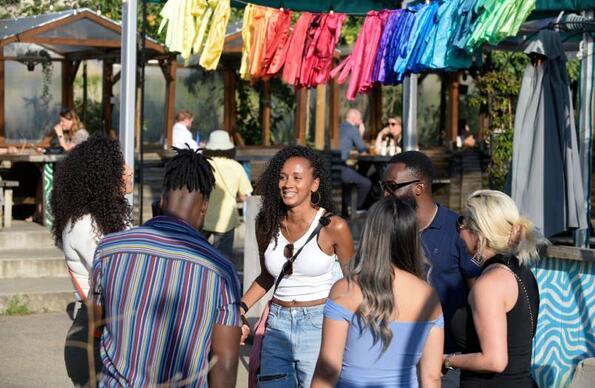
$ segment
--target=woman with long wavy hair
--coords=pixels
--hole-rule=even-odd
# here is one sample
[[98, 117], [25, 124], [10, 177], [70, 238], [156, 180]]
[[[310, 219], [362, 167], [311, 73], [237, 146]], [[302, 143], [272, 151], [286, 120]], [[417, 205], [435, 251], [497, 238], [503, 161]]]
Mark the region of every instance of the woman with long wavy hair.
[[[312, 387], [439, 387], [444, 337], [443, 320], [440, 301], [435, 291], [421, 278], [419, 241], [416, 214], [411, 207], [398, 199], [390, 197], [381, 200], [370, 208], [361, 237], [360, 245], [354, 259], [354, 269], [347, 277], [338, 281], [332, 288], [325, 308], [321, 350], [314, 377]], [[418, 364], [420, 378], [418, 382]]]
[[[104, 235], [124, 230], [130, 222], [130, 207], [124, 195], [132, 193], [132, 172], [125, 162], [117, 141], [98, 135], [94, 135], [73, 149], [59, 165], [56, 171], [51, 199], [51, 207], [54, 215], [53, 234], [56, 244], [63, 249], [67, 265], [75, 291], [75, 300], [74, 321], [67, 335], [65, 350], [65, 361], [68, 374], [75, 386], [85, 386], [89, 384], [89, 375], [90, 361], [87, 356], [87, 349], [83, 345], [88, 343], [88, 319], [86, 302], [89, 289], [89, 274], [98, 242]], [[94, 343], [95, 368], [98, 372], [102, 365], [99, 359], [99, 347]]]
[[[351, 233], [346, 222], [339, 217], [326, 214], [333, 211], [330, 175], [319, 153], [303, 146], [295, 146], [282, 149], [270, 161], [257, 186], [257, 193], [262, 196], [262, 207], [256, 219], [256, 232], [260, 255], [261, 273], [242, 297], [242, 310], [243, 314], [272, 288], [276, 279], [280, 279], [272, 300], [261, 352], [261, 364], [258, 384], [262, 387], [309, 387], [320, 347], [323, 308], [330, 289], [335, 279], [334, 268], [337, 258], [343, 268], [347, 266], [353, 254], [353, 243]], [[300, 252], [291, 266], [292, 271], [282, 272], [285, 265], [298, 250]], [[324, 225], [316, 237], [308, 240], [319, 224]], [[250, 330], [244, 325], [243, 340]]]

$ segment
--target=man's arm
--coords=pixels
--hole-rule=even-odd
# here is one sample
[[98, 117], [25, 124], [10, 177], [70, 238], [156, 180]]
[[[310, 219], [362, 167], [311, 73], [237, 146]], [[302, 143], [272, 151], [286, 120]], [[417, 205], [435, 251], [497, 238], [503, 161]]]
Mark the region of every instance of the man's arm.
[[362, 136], [359, 131], [354, 127], [352, 134], [352, 139], [353, 143], [359, 152], [362, 153], [367, 151], [367, 148], [362, 138]]
[[212, 367], [208, 375], [209, 387], [214, 388], [222, 388], [235, 387], [236, 383], [239, 354], [239, 346], [241, 331], [240, 327], [234, 326], [214, 325], [210, 356]]

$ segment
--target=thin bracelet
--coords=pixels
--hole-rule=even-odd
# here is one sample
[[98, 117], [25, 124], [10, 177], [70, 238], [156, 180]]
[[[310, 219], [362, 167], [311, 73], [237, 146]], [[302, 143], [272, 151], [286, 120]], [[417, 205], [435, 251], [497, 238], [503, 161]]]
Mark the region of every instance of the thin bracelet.
[[240, 306], [243, 310], [244, 308], [244, 314], [248, 312], [249, 309], [247, 305], [244, 301], [242, 301], [240, 302]]

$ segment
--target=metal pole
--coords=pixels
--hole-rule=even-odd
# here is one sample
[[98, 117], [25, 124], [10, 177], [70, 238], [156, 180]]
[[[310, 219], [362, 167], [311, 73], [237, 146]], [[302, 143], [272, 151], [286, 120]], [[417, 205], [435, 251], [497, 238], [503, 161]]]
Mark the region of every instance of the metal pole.
[[[418, 150], [417, 121], [417, 97], [418, 75], [412, 73], [405, 76], [403, 83], [402, 113], [403, 119], [402, 126], [403, 136], [403, 151], [414, 150]], [[405, 9], [412, 0], [405, 0], [401, 2], [401, 8]]]
[[[593, 115], [595, 111], [593, 94], [594, 82], [594, 61], [593, 57], [594, 51], [592, 35], [588, 32], [583, 32], [582, 53], [580, 80], [579, 121], [579, 155], [581, 166], [585, 206], [584, 210], [587, 215], [587, 221], [590, 225], [591, 215], [591, 199], [592, 143]], [[574, 231], [574, 238], [575, 246], [580, 247], [589, 248], [590, 227], [586, 229], [582, 229]], [[584, 11], [582, 15], [589, 19], [593, 19], [593, 10], [588, 11]]]
[[[137, 49], [137, 0], [123, 0], [122, 5], [122, 29], [121, 62], [120, 99], [119, 137], [126, 164], [134, 171], [134, 143], [135, 121], [136, 77], [136, 73], [137, 63], [136, 59]], [[130, 206], [133, 206], [133, 194], [127, 195]]]
[[140, 70], [140, 90], [141, 88], [140, 97], [140, 133], [139, 138], [140, 145], [139, 182], [139, 209], [140, 207], [139, 223], [143, 225], [143, 220], [144, 186], [143, 188], [144, 178], [143, 172], [144, 164], [144, 123], [145, 81], [145, 74], [146, 56], [145, 52], [146, 46], [146, 30], [147, 8], [146, 0], [142, 0], [142, 20], [141, 39], [140, 62], [141, 67]]
[[403, 151], [414, 150], [418, 150], [417, 116], [417, 101], [418, 79], [418, 75], [413, 73], [406, 76], [403, 83]]

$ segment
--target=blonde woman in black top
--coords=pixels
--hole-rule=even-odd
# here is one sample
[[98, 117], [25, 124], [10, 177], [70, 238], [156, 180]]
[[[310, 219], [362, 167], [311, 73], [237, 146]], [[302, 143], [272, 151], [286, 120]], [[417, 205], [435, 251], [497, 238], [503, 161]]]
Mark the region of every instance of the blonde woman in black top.
[[536, 280], [527, 266], [530, 260], [538, 256], [537, 245], [546, 241], [534, 227], [532, 222], [520, 216], [517, 207], [511, 198], [502, 192], [490, 190], [482, 190], [474, 193], [468, 198], [465, 210], [457, 222], [457, 229], [470, 254], [483, 263], [482, 272], [469, 294], [467, 307], [455, 312], [452, 323], [453, 334], [463, 349], [463, 354], [445, 356], [444, 368], [461, 368], [461, 387], [536, 387], [535, 383], [530, 374], [532, 347], [532, 342], [537, 325], [539, 302], [539, 294]]

